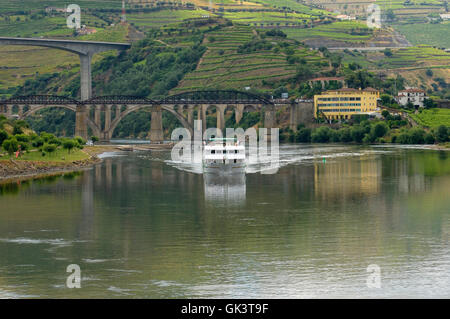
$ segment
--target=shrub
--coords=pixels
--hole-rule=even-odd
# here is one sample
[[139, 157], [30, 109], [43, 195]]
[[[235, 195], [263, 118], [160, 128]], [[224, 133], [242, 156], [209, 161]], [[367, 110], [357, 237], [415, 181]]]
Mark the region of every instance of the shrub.
[[376, 138], [382, 137], [386, 135], [388, 131], [386, 124], [382, 123], [377, 123], [376, 125], [372, 127], [371, 132], [372, 135]]
[[74, 140], [70, 139], [68, 139], [63, 142], [63, 148], [69, 151], [68, 152], [70, 155], [70, 151], [77, 146], [78, 143]]
[[361, 127], [360, 126], [356, 126], [351, 129], [351, 134], [353, 141], [358, 142], [356, 143], [361, 143], [363, 139], [365, 134], [365, 130]]
[[404, 132], [399, 135], [398, 135], [396, 139], [396, 143], [403, 144], [409, 144], [409, 135], [405, 132]]
[[425, 132], [423, 129], [417, 128], [413, 128], [415, 129], [410, 130], [409, 135], [409, 143], [412, 144], [424, 144], [425, 142]]
[[436, 136], [436, 140], [441, 143], [448, 141], [449, 138], [448, 129], [446, 126], [442, 125], [437, 128]]
[[10, 155], [11, 155], [18, 150], [19, 144], [17, 140], [13, 137], [10, 138], [5, 140], [4, 140], [2, 144], [3, 149]]
[[30, 137], [24, 134], [17, 134], [19, 135], [15, 135], [15, 137], [17, 140], [17, 141], [26, 143], [30, 141]]
[[301, 143], [310, 143], [311, 141], [311, 129], [307, 128], [301, 128], [300, 130], [296, 132], [295, 137], [295, 141]]
[[9, 138], [9, 134], [5, 131], [4, 130], [0, 130], [0, 146], [2, 145], [3, 141]]
[[43, 148], [42, 148], [45, 152], [50, 154], [56, 151], [56, 145], [54, 144], [44, 144]]
[[312, 134], [311, 139], [313, 143], [326, 143], [330, 141], [330, 138], [332, 133], [330, 128], [325, 126], [322, 126], [315, 130], [314, 131]]
[[86, 144], [86, 140], [79, 136], [77, 136], [76, 135], [75, 140], [79, 143], [77, 144], [84, 145]]
[[23, 132], [20, 126], [16, 124], [15, 126], [14, 124], [13, 131], [13, 135], [16, 135], [23, 134]]
[[435, 139], [433, 135], [431, 133], [427, 133], [424, 138], [425, 140], [425, 144], [433, 144], [435, 143]]
[[344, 143], [351, 142], [352, 140], [351, 130], [348, 128], [344, 128], [339, 131], [340, 135], [340, 141]]

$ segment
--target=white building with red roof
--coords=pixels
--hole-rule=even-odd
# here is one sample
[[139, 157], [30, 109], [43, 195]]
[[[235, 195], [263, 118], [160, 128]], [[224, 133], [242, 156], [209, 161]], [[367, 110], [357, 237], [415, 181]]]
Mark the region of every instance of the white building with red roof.
[[424, 105], [424, 100], [427, 99], [425, 91], [421, 89], [415, 88], [408, 88], [406, 89], [398, 91], [398, 95], [396, 99], [399, 104], [404, 106], [408, 104], [408, 103], [412, 103], [415, 107], [423, 107]]

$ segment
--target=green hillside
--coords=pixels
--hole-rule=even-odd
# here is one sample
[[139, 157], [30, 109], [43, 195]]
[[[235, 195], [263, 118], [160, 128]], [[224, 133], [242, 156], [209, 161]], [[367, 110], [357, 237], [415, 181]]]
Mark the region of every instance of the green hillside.
[[[68, 1], [62, 0], [0, 0], [0, 12], [10, 12], [28, 10], [42, 10], [50, 6], [62, 8], [66, 7], [69, 3]], [[118, 9], [121, 8], [121, 1], [113, 0], [77, 0], [75, 3], [79, 5], [83, 8], [95, 8], [99, 9], [104, 8], [114, 8]]]

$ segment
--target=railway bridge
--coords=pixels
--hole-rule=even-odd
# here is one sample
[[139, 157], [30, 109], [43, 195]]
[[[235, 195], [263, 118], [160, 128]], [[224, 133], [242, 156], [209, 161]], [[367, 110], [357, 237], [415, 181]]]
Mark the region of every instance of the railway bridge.
[[162, 112], [166, 111], [175, 116], [182, 126], [189, 130], [193, 136], [195, 117], [202, 122], [202, 130], [206, 131], [207, 115], [215, 110], [216, 118], [216, 128], [223, 130], [225, 126], [225, 115], [227, 111], [234, 111], [235, 120], [238, 124], [243, 116], [244, 112], [261, 112], [264, 119], [264, 126], [269, 129], [277, 126], [276, 111], [284, 106], [290, 108], [290, 127], [295, 130], [298, 123], [308, 119], [313, 114], [301, 116], [302, 110], [312, 110], [312, 101], [302, 101], [272, 100], [250, 93], [232, 90], [206, 90], [186, 92], [169, 96], [160, 100], [153, 100], [143, 97], [115, 95], [111, 96], [100, 96], [82, 101], [60, 96], [46, 95], [17, 96], [4, 100], [0, 100], [0, 113], [8, 117], [23, 119], [43, 109], [57, 107], [71, 110], [76, 113], [75, 135], [88, 139], [88, 127], [93, 135], [97, 136], [103, 141], [109, 141], [118, 125], [128, 114], [141, 110], [146, 110], [151, 113], [150, 140], [154, 143], [161, 143], [164, 138], [163, 131]]

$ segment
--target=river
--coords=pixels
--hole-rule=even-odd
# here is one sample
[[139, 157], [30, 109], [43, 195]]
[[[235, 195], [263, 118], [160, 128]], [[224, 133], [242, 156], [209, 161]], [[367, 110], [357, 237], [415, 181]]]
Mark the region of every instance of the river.
[[[323, 145], [282, 145], [280, 149], [281, 169], [274, 175], [261, 174], [254, 166], [244, 178], [224, 184], [204, 181], [204, 177], [195, 170], [169, 161], [171, 151], [157, 151], [107, 154], [103, 163], [81, 173], [0, 186], [0, 298], [305, 298], [450, 297], [450, 152], [409, 147]], [[81, 268], [81, 289], [66, 288], [67, 268], [72, 263]], [[380, 286], [367, 285], [369, 264], [380, 268]]]

